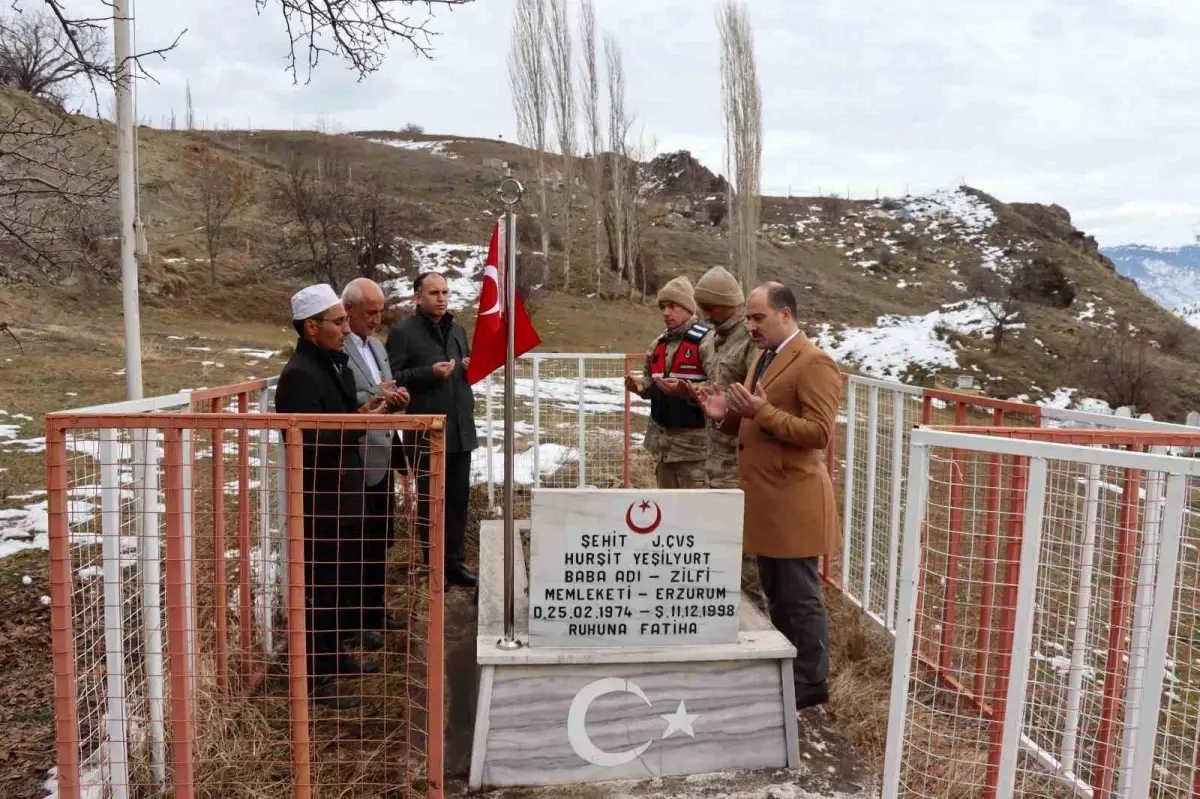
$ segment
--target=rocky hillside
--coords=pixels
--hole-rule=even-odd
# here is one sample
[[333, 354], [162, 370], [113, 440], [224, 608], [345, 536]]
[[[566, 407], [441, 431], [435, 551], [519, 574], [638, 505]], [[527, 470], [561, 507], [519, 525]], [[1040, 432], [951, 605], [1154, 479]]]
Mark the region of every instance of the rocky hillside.
[[[413, 274], [426, 268], [444, 271], [468, 323], [488, 235], [500, 209], [494, 193], [507, 163], [527, 187], [521, 236], [523, 270], [537, 279], [532, 306], [547, 349], [641, 349], [659, 326], [653, 307], [603, 299], [616, 281], [607, 264], [594, 271], [591, 206], [581, 159], [570, 193], [553, 156], [547, 188], [551, 219], [537, 220], [532, 151], [502, 141], [375, 131], [333, 136], [310, 132], [251, 131], [210, 133], [140, 130], [142, 205], [151, 257], [143, 269], [143, 301], [164, 307], [197, 308], [236, 321], [246, 308], [285, 321], [286, 306], [260, 308], [264, 290], [276, 295], [337, 268], [342, 276], [373, 267], [399, 303], [408, 298]], [[1058, 206], [1007, 204], [978, 190], [960, 186], [927, 196], [854, 201], [833, 197], [768, 197], [763, 200], [758, 275], [792, 284], [801, 298], [803, 323], [847, 368], [910, 382], [933, 383], [966, 374], [992, 396], [1020, 397], [1065, 404], [1092, 397], [1173, 418], [1200, 407], [1200, 377], [1190, 365], [1200, 359], [1200, 333], [1144, 295]], [[642, 166], [648, 289], [679, 273], [696, 278], [713, 265], [729, 263], [724, 180], [686, 153], [672, 153]], [[117, 305], [114, 228], [92, 243], [107, 267], [52, 280], [9, 253], [0, 257], [0, 314], [14, 325], [38, 325], [29, 298], [56, 291], [61, 308]], [[230, 217], [223, 239], [215, 287], [210, 284], [199, 207], [203, 191], [196, 163], [210, 160], [235, 166], [252, 177], [249, 206]], [[340, 214], [340, 225], [313, 243], [289, 210], [288, 191], [300, 184]], [[570, 291], [564, 289], [566, 256], [560, 211], [569, 198], [572, 222]], [[539, 223], [551, 229], [549, 259], [542, 259]], [[111, 141], [111, 129], [94, 131], [98, 146]], [[387, 219], [384, 228], [361, 226], [364, 219]], [[0, 94], [0, 102], [19, 103], [11, 94]], [[619, 332], [607, 321], [622, 318]]]

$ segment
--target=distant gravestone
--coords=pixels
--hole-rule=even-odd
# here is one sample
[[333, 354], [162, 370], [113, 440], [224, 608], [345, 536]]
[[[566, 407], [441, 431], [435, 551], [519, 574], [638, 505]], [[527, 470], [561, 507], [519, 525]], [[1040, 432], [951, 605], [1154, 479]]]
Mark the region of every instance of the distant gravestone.
[[1186, 422], [1187, 426], [1196, 426], [1200, 427], [1200, 412], [1196, 411], [1192, 411], [1187, 415]]
[[531, 512], [529, 622], [530, 647], [652, 647], [736, 643], [738, 636], [742, 539], [743, 496], [741, 491], [535, 490]]

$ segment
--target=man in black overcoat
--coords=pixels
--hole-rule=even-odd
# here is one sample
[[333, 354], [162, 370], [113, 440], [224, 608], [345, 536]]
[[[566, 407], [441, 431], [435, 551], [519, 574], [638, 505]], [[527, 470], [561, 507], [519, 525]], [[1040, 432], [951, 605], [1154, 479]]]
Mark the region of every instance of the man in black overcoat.
[[[410, 399], [407, 412], [414, 415], [430, 414], [446, 416], [445, 498], [444, 527], [446, 580], [449, 584], [470, 587], [476, 586], [476, 577], [463, 563], [463, 539], [468, 518], [471, 457], [478, 445], [474, 416], [474, 396], [465, 376], [470, 359], [470, 349], [465, 330], [448, 311], [449, 291], [446, 279], [439, 274], [428, 272], [420, 275], [415, 282], [416, 312], [392, 326], [387, 339], [386, 350], [396, 384], [408, 389]], [[428, 543], [429, 497], [429, 443], [415, 434], [406, 443], [408, 462], [417, 472], [419, 530], [423, 541]]]
[[[344, 640], [361, 634], [361, 608], [350, 607], [361, 593], [361, 565], [363, 561], [364, 467], [360, 449], [365, 430], [345, 430], [333, 426], [323, 430], [303, 430], [303, 445], [305, 571], [309, 691], [315, 702], [342, 710], [359, 706], [355, 698], [339, 695], [336, 677], [358, 676], [379, 671], [340, 651]], [[387, 413], [387, 399], [375, 396], [361, 406], [357, 403], [354, 380], [341, 346], [350, 329], [347, 314], [338, 296], [328, 284], [305, 287], [292, 297], [293, 324], [299, 336], [295, 349], [281, 373], [276, 389], [275, 408], [278, 413]]]

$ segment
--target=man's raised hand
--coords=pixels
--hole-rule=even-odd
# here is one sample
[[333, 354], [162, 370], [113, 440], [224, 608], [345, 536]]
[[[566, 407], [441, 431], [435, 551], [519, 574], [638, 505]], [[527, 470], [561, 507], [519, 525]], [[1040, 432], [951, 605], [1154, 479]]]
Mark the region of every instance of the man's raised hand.
[[723, 421], [729, 410], [727, 397], [721, 390], [719, 386], [704, 385], [697, 388], [696, 393], [706, 416], [715, 421]]
[[365, 414], [382, 414], [388, 412], [388, 400], [383, 396], [373, 396], [359, 408], [358, 412]]
[[434, 363], [432, 367], [435, 377], [442, 380], [449, 379], [453, 373], [456, 364], [454, 360]]

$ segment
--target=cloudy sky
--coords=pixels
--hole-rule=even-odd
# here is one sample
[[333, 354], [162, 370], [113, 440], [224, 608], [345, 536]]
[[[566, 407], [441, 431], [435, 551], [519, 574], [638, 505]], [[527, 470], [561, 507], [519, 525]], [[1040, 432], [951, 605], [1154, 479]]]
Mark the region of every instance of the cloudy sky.
[[[1200, 38], [1200, 2], [1184, 0], [747, 0], [755, 32], [766, 129], [762, 185], [766, 194], [847, 192], [856, 197], [916, 193], [965, 181], [1004, 200], [1059, 203], [1105, 246], [1133, 242], [1172, 246], [1189, 242], [1200, 232], [1200, 69], [1194, 50]], [[197, 118], [210, 126], [311, 127], [320, 123], [335, 131], [397, 128], [414, 121], [432, 133], [516, 137], [505, 70], [512, 0], [479, 0], [451, 11], [434, 9], [434, 61], [418, 58], [400, 42], [379, 71], [362, 81], [333, 58], [322, 62], [307, 85], [295, 85], [286, 70], [287, 39], [275, 0], [258, 15], [254, 0], [159, 0], [138, 6], [138, 49], [161, 46], [187, 27], [180, 45], [165, 62], [147, 63], [158, 83], [141, 87], [138, 111], [143, 120], [160, 125], [174, 109], [182, 118], [185, 80], [191, 84]], [[715, 170], [722, 160], [717, 34], [711, 0], [595, 0], [598, 24], [621, 43], [629, 82], [629, 104], [659, 151], [688, 149]], [[411, 10], [415, 18], [427, 15], [421, 3]]]

